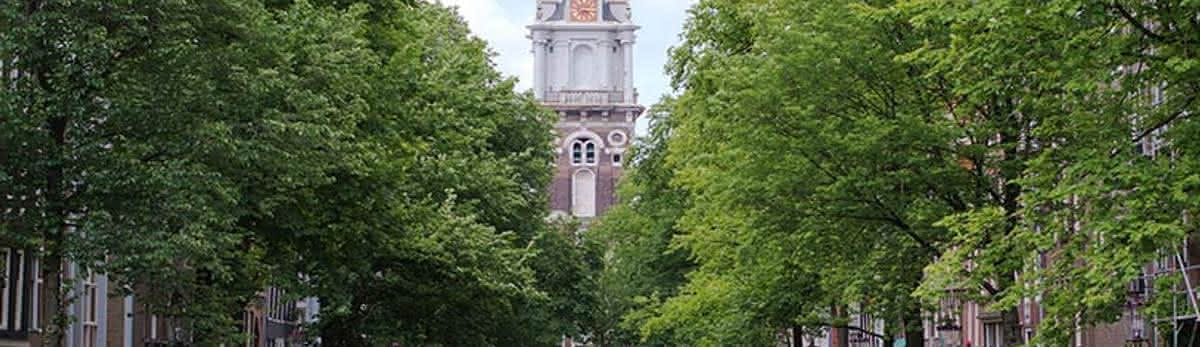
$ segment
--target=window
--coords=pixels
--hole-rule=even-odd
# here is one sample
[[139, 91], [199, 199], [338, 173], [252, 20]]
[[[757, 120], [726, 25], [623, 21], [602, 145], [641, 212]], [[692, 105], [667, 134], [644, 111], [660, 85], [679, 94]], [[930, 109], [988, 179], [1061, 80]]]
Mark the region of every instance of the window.
[[16, 265], [13, 267], [15, 278], [14, 285], [15, 289], [14, 291], [15, 297], [11, 302], [15, 309], [12, 318], [11, 326], [16, 330], [23, 330], [22, 322], [21, 317], [23, 317], [24, 300], [23, 296], [24, 294], [25, 272], [24, 270], [25, 252], [18, 250], [15, 254], [13, 261]]
[[[157, 314], [149, 314], [149, 335], [151, 340], [158, 340], [160, 337], [160, 330], [164, 333], [168, 332], [164, 324], [159, 324], [164, 322], [157, 317]], [[148, 311], [152, 308], [147, 305], [146, 310]]]
[[0, 291], [0, 329], [13, 330], [23, 330], [21, 318], [23, 314], [23, 301], [25, 277], [24, 262], [25, 252], [10, 248], [1, 248], [0, 253]]
[[621, 154], [617, 153], [619, 154], [613, 154], [612, 160], [614, 164], [621, 164], [622, 158]]
[[2, 294], [0, 294], [0, 329], [9, 329], [9, 318], [7, 313], [11, 304], [10, 292], [10, 288], [16, 285], [10, 281], [14, 278], [9, 265], [12, 250], [8, 248], [0, 249], [0, 266], [3, 266], [2, 274], [3, 280]]
[[1129, 312], [1129, 318], [1131, 322], [1129, 329], [1129, 336], [1127, 337], [1127, 341], [1136, 342], [1145, 340], [1145, 321], [1139, 315], [1137, 309], [1131, 309]]
[[1154, 267], [1155, 271], [1161, 271], [1168, 270], [1172, 269], [1172, 264], [1173, 260], [1171, 255], [1160, 252], [1161, 257], [1157, 257], [1155, 261]]
[[1129, 285], [1129, 291], [1128, 289], [1129, 294], [1134, 295], [1138, 295], [1146, 293], [1146, 282], [1144, 277], [1139, 277], [1134, 279]]
[[270, 288], [267, 297], [267, 315], [269, 319], [282, 322], [291, 322], [292, 312], [295, 303], [292, 301], [287, 299], [286, 294], [282, 289], [276, 288]]
[[572, 146], [572, 164], [582, 164], [582, 142], [575, 142]]
[[100, 297], [96, 284], [96, 275], [91, 269], [85, 270], [86, 274], [83, 279], [83, 291], [84, 295], [83, 310], [83, 347], [93, 347], [97, 346], [96, 340], [98, 333], [98, 309]]
[[1000, 347], [1003, 339], [1003, 336], [1001, 330], [1001, 323], [984, 323], [984, 345], [981, 347]]
[[571, 144], [571, 152], [572, 164], [577, 165], [585, 164], [588, 165], [592, 165], [596, 164], [596, 158], [597, 146], [595, 142], [585, 139], [580, 139]]
[[40, 262], [39, 257], [34, 256], [32, 260], [32, 273], [35, 279], [33, 282], [31, 291], [32, 295], [31, 300], [32, 305], [31, 310], [31, 328], [36, 331], [36, 330], [40, 329], [40, 308], [41, 290], [43, 283], [43, 278], [40, 267]]
[[586, 164], [596, 164], [596, 148], [595, 143], [589, 141], [585, 144], [586, 158]]

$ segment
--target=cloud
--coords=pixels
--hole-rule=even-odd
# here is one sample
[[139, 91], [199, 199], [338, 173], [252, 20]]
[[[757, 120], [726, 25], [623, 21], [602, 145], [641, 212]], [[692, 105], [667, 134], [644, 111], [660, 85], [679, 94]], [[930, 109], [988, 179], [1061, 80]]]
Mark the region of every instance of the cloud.
[[[531, 87], [533, 71], [533, 62], [530, 43], [526, 37], [527, 31], [524, 26], [533, 21], [533, 1], [519, 0], [440, 0], [446, 5], [458, 7], [458, 12], [467, 22], [472, 32], [477, 36], [487, 41], [492, 49], [499, 55], [496, 60], [499, 70], [506, 75], [519, 77], [518, 90], [525, 90]], [[518, 11], [527, 13], [518, 15]], [[502, 2], [510, 6], [505, 7]]]

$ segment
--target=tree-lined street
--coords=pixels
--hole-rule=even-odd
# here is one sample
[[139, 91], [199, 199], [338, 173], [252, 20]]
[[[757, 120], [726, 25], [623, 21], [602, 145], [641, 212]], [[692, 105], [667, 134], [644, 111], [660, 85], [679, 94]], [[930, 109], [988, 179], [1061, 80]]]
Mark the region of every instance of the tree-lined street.
[[[1188, 346], [1199, 342], [1197, 219], [1200, 211], [1200, 2], [1193, 0], [698, 0], [691, 8], [680, 38], [664, 71], [674, 91], [644, 109], [634, 76], [637, 20], [634, 9], [653, 2], [621, 0], [539, 0], [528, 27], [534, 71], [528, 92], [499, 71], [489, 44], [472, 34], [457, 8], [424, 0], [23, 0], [0, 3], [0, 294], [0, 346], [823, 346]], [[649, 133], [634, 134], [638, 118], [649, 119]]]

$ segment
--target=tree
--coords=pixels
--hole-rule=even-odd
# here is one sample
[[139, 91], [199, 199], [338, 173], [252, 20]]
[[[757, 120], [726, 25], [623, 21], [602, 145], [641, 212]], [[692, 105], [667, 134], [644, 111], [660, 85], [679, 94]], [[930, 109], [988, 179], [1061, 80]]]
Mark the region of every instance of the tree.
[[637, 138], [626, 172], [622, 176], [618, 194], [621, 202], [605, 213], [585, 236], [604, 247], [603, 270], [596, 276], [598, 304], [593, 311], [596, 317], [590, 329], [601, 346], [655, 345], [659, 346], [674, 345], [669, 338], [659, 337], [640, 342], [638, 331], [645, 320], [652, 316], [661, 298], [673, 297], [685, 281], [684, 275], [696, 266], [683, 251], [671, 248], [671, 240], [679, 233], [676, 224], [689, 203], [687, 192], [670, 184], [673, 170], [664, 160], [668, 152], [669, 140], [675, 121], [669, 114], [675, 102], [670, 98], [666, 98], [650, 109], [651, 129], [649, 136]]
[[604, 337], [591, 329], [595, 318], [595, 311], [598, 307], [597, 277], [601, 267], [601, 246], [588, 237], [589, 231], [584, 231], [579, 221], [565, 218], [550, 220], [550, 228], [536, 236], [531, 242], [531, 247], [536, 253], [530, 260], [530, 267], [534, 270], [537, 286], [546, 296], [529, 302], [523, 310], [527, 312], [518, 324], [525, 326], [546, 327], [530, 331], [535, 334], [521, 339], [513, 339], [512, 343], [531, 345], [561, 345], [564, 335], [579, 343], [593, 342], [605, 346]]
[[[364, 73], [350, 76], [362, 79], [363, 118], [354, 123], [352, 147], [342, 154], [342, 161], [326, 169], [327, 181], [312, 185], [310, 195], [283, 203], [276, 213], [252, 220], [263, 229], [263, 244], [282, 272], [304, 275], [275, 280], [299, 295], [317, 295], [323, 308], [317, 333], [325, 344], [354, 346], [393, 343], [436, 345], [508, 345], [545, 335], [550, 326], [523, 325], [527, 309], [546, 309], [533, 304], [546, 297], [529, 266], [535, 254], [528, 244], [544, 231], [545, 193], [552, 154], [549, 148], [551, 116], [527, 95], [513, 93], [514, 81], [502, 78], [494, 69], [483, 41], [469, 37], [465, 24], [454, 12], [437, 4], [401, 1], [373, 3], [368, 8], [344, 1], [313, 6], [317, 12], [330, 7], [354, 12], [352, 23], [336, 22], [327, 25], [357, 29], [345, 35], [370, 52]], [[305, 23], [297, 28], [321, 27], [323, 23]], [[295, 18], [312, 17], [300, 11]]]
[[[1041, 293], [1046, 314], [1036, 342], [1064, 344], [1076, 328], [1119, 319], [1126, 287], [1161, 250], [1174, 248], [1193, 231], [1195, 176], [1189, 151], [1178, 146], [1193, 143], [1196, 71], [1194, 6], [1186, 2], [990, 1], [862, 1], [828, 2], [708, 0], [693, 7], [682, 45], [674, 50], [668, 70], [681, 94], [672, 109], [673, 126], [665, 162], [675, 170], [666, 181], [689, 194], [672, 243], [698, 264], [681, 291], [650, 312], [641, 332], [701, 345], [766, 343], [781, 328], [846, 327], [848, 314], [865, 314], [888, 321], [883, 340], [902, 334], [919, 346], [921, 311], [935, 308], [928, 304], [952, 291], [1013, 318], [1020, 299]], [[1152, 157], [1145, 150], [1169, 143]]]
[[980, 207], [946, 218], [942, 223], [954, 233], [954, 246], [931, 270], [927, 295], [957, 284], [996, 281], [1009, 284], [978, 299], [998, 309], [1012, 309], [1024, 297], [1040, 295], [1046, 315], [1039, 326], [1036, 342], [1061, 345], [1070, 339], [1075, 329], [1119, 320], [1127, 298], [1126, 285], [1143, 275], [1143, 268], [1165, 252], [1169, 254], [1196, 231], [1192, 216], [1198, 203], [1189, 192], [1196, 191], [1196, 174], [1189, 145], [1196, 136], [1194, 122], [1181, 115], [1194, 113], [1197, 78], [1195, 36], [1200, 28], [1188, 13], [1196, 13], [1196, 5], [1188, 2], [1091, 1], [917, 1], [894, 9], [917, 26], [941, 33], [903, 59], [923, 62], [955, 88], [948, 89], [960, 106], [975, 108], [962, 114], [973, 123], [1019, 122], [1020, 126], [983, 128], [1002, 139], [999, 145], [988, 145], [985, 168], [1002, 172], [997, 194], [1016, 196], [998, 208]]
[[[145, 297], [167, 311], [203, 319], [197, 329], [212, 336], [226, 336], [239, 300], [252, 294], [245, 285], [259, 282], [256, 254], [240, 249], [244, 233], [233, 227], [238, 212], [238, 186], [211, 164], [233, 147], [230, 131], [273, 123], [278, 129], [295, 123], [282, 116], [235, 124], [237, 108], [226, 109], [239, 93], [251, 91], [223, 84], [235, 72], [228, 68], [255, 58], [241, 50], [256, 51], [235, 38], [255, 35], [262, 13], [251, 4], [235, 2], [174, 2], [157, 7], [148, 3], [95, 1], [65, 2], [23, 1], [3, 4], [4, 42], [1, 55], [9, 78], [0, 94], [4, 126], [0, 128], [0, 147], [4, 148], [3, 168], [5, 240], [40, 254], [47, 298], [41, 304], [47, 342], [60, 342], [66, 318], [68, 277], [61, 272], [66, 262], [76, 262], [86, 268], [109, 273], [121, 286], [153, 285]], [[245, 115], [261, 109], [251, 107]]]
[[[920, 36], [897, 19], [873, 17], [855, 2], [745, 2], [705, 1], [695, 9], [683, 45], [673, 51], [672, 71], [682, 92], [672, 114], [679, 120], [666, 161], [679, 169], [671, 181], [691, 194], [692, 203], [678, 224], [683, 231], [676, 245], [689, 251], [699, 264], [682, 296], [667, 300], [664, 313], [646, 327], [653, 334], [655, 327], [700, 324], [687, 339], [710, 344], [767, 343], [779, 330], [847, 326], [850, 313], [867, 314], [889, 321], [888, 337], [905, 331], [911, 340], [919, 340], [921, 304], [910, 295], [920, 282], [923, 266], [939, 254], [945, 233], [933, 223], [963, 204], [974, 178], [955, 161], [953, 143], [958, 135], [927, 96], [926, 79], [916, 68], [892, 59], [920, 42]], [[718, 303], [729, 308], [713, 310], [703, 309]], [[738, 323], [723, 321], [722, 314]]]
[[298, 296], [317, 296], [324, 306], [317, 332], [326, 344], [359, 346], [395, 343], [435, 345], [512, 345], [546, 333], [547, 326], [527, 326], [523, 310], [546, 297], [528, 263], [536, 254], [530, 244], [545, 230], [545, 189], [550, 173], [551, 115], [495, 71], [484, 42], [473, 38], [452, 10], [425, 1], [177, 1], [161, 6], [138, 2], [25, 2], [4, 4], [1, 57], [12, 78], [0, 91], [1, 128], [4, 242], [41, 252], [50, 296], [43, 312], [55, 312], [55, 324], [45, 324], [49, 341], [60, 341], [68, 298], [60, 264], [75, 262], [107, 274], [153, 308], [154, 313], [186, 321], [197, 344], [237, 341], [238, 315], [266, 285], [281, 287]]

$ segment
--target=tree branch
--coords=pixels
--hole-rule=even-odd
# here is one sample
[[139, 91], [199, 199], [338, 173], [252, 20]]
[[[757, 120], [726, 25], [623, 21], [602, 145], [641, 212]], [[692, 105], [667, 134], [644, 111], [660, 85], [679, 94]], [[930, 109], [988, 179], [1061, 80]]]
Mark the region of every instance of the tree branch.
[[1115, 10], [1128, 22], [1145, 35], [1158, 41], [1167, 42], [1169, 41], [1165, 37], [1154, 32], [1148, 28], [1139, 20], [1132, 15], [1129, 11], [1119, 4], [1115, 2], [1106, 5], [1106, 7]]
[[1187, 114], [1187, 107], [1191, 105], [1196, 99], [1196, 94], [1193, 94], [1180, 108], [1180, 110], [1176, 112], [1169, 117], [1160, 121], [1151, 127], [1145, 130], [1131, 141], [1136, 144], [1141, 141], [1155, 131], [1164, 127]]

